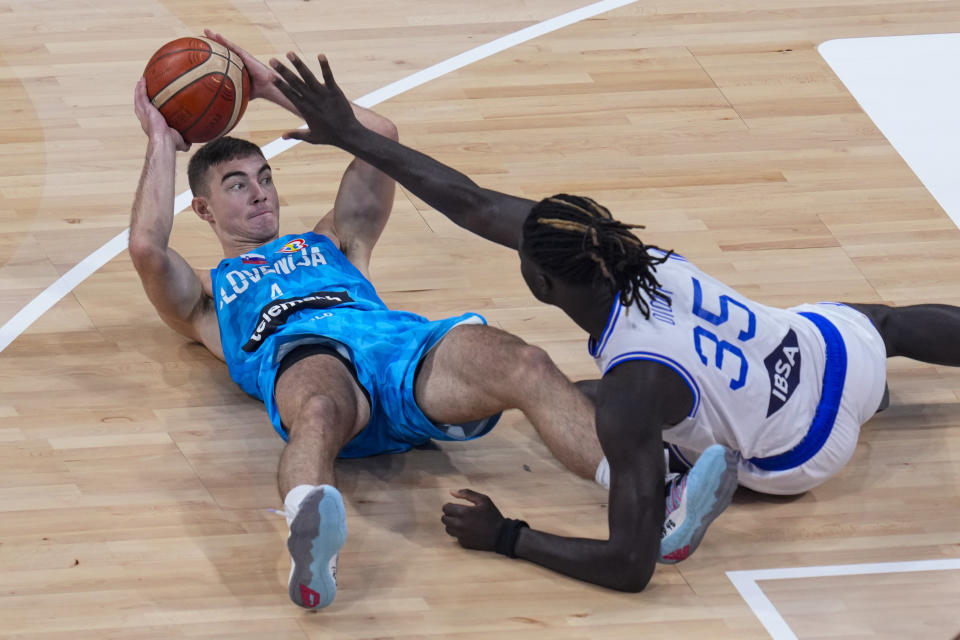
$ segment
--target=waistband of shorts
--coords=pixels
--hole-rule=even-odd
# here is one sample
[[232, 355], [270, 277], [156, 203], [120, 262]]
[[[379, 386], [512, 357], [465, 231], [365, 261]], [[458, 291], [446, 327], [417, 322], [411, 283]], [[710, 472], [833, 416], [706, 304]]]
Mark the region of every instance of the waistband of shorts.
[[792, 449], [774, 456], [748, 459], [753, 464], [764, 471], [783, 471], [802, 465], [818, 453], [827, 440], [832, 430], [838, 413], [843, 391], [847, 367], [847, 354], [842, 336], [836, 326], [825, 317], [814, 312], [800, 312], [798, 313], [813, 322], [823, 336], [826, 347], [826, 358], [821, 397], [811, 424], [804, 438]]

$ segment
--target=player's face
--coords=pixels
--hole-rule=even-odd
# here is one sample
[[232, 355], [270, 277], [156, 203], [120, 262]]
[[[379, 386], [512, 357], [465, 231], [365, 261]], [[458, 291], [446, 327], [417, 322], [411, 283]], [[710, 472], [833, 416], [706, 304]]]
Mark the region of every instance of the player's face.
[[266, 242], [276, 237], [279, 229], [279, 197], [273, 181], [271, 168], [264, 158], [258, 155], [251, 155], [246, 157], [230, 160], [210, 168], [210, 192], [209, 203], [219, 234], [226, 234], [232, 238], [244, 241]]

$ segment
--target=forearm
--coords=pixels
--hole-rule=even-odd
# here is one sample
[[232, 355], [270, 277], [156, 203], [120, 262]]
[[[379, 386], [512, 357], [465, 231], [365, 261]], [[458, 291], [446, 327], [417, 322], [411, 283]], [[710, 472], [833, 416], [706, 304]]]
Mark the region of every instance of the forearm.
[[[604, 541], [565, 538], [531, 530], [522, 530], [514, 550], [516, 555], [576, 578], [618, 590], [641, 591], [652, 577], [659, 553], [660, 535], [665, 512], [660, 420], [655, 408], [647, 409], [648, 404], [631, 400], [637, 393], [632, 385], [634, 378], [622, 375], [626, 370], [622, 364], [605, 375], [598, 388], [596, 419], [597, 434], [610, 466], [610, 486], [607, 509], [609, 539]], [[611, 393], [621, 398], [622, 402], [611, 402]]]
[[521, 225], [532, 202], [479, 187], [466, 175], [367, 127], [351, 126], [340, 138], [338, 146], [378, 169], [452, 220], [456, 224], [492, 241], [516, 249], [519, 243]]
[[467, 176], [438, 162], [426, 155], [389, 139], [370, 128], [353, 126], [343, 137], [341, 148], [384, 172], [432, 206], [445, 213], [467, 211], [479, 201], [480, 188]]
[[168, 138], [151, 138], [148, 143], [145, 160], [131, 213], [130, 234], [130, 243], [131, 253], [135, 256], [149, 252], [166, 252], [173, 223], [175, 163], [176, 148]]
[[648, 541], [636, 540], [627, 545], [617, 545], [613, 541], [563, 537], [531, 529], [523, 529], [517, 541], [515, 552], [516, 556], [577, 579], [613, 589], [632, 592], [639, 592], [645, 587], [653, 573], [655, 565], [655, 553], [658, 548], [655, 535]]

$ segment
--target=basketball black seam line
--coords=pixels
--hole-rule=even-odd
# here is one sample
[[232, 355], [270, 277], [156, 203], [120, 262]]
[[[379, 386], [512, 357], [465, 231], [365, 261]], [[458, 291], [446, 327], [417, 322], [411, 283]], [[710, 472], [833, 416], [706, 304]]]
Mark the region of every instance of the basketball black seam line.
[[[237, 61], [233, 61], [233, 52], [228, 47], [227, 52], [227, 68], [224, 73], [226, 77], [229, 77], [230, 69], [231, 65], [237, 67], [240, 72], [241, 77], [239, 86], [232, 82], [236, 100], [239, 96], [242, 102], [246, 92], [243, 85], [243, 80], [245, 72], [245, 66], [242, 60], [239, 56]], [[237, 122], [233, 122], [234, 126], [239, 122], [239, 116]], [[241, 118], [243, 109], [242, 108], [240, 116]]]
[[[228, 70], [229, 68], [229, 58], [215, 52], [209, 50], [193, 49], [178, 49], [178, 50], [165, 54], [152, 62], [155, 64], [159, 60], [174, 54], [186, 51], [192, 51], [209, 53], [211, 56], [215, 56], [223, 58], [228, 61]], [[163, 88], [165, 88], [180, 78], [194, 70], [197, 67], [192, 67], [168, 81]], [[165, 104], [174, 96], [170, 96], [163, 104]], [[209, 61], [209, 58], [203, 62], [204, 64]], [[152, 64], [148, 63], [147, 70]], [[211, 74], [207, 74], [201, 77], [204, 77]], [[162, 88], [158, 93], [162, 92]], [[172, 95], [177, 95], [178, 92]], [[154, 99], [151, 96], [151, 101]]]
[[203, 110], [191, 124], [185, 127], [182, 134], [185, 139], [188, 137], [188, 133], [196, 126], [198, 125], [216, 101], [222, 91], [226, 74], [227, 73], [218, 71], [202, 76], [202, 78], [215, 75], [219, 75], [221, 76], [219, 85], [216, 92]]
[[167, 52], [160, 56], [155, 58], [150, 58], [154, 63], [157, 61], [174, 54], [185, 52], [197, 52], [206, 53], [220, 57], [225, 57], [221, 53], [208, 49], [183, 48]]
[[[205, 78], [211, 75], [221, 74], [221, 80], [216, 92], [202, 112], [191, 124], [184, 129], [182, 135], [185, 139], [188, 134], [203, 118], [217, 100], [222, 91], [230, 69], [231, 59], [231, 51], [227, 48], [227, 68], [221, 72], [214, 72], [200, 77]], [[215, 138], [222, 134], [223, 130], [222, 131], [213, 137]], [[242, 93], [242, 86], [239, 91]], [[226, 123], [229, 124], [229, 118]], [[235, 87], [235, 95], [237, 92]]]
[[[200, 81], [208, 77], [223, 73], [219, 71], [212, 71], [201, 76], [192, 83], [186, 85], [171, 95], [162, 105], [165, 106], [178, 95]], [[204, 115], [219, 93], [220, 90], [218, 86], [218, 91], [202, 113], [188, 126], [185, 126], [183, 135], [191, 128], [196, 125], [199, 119]]]
[[[167, 53], [166, 53], [154, 59], [150, 59], [154, 65], [158, 61], [175, 54], [186, 52], [197, 52], [210, 54], [212, 56], [222, 57], [228, 60], [230, 59], [217, 52], [212, 51], [208, 49], [178, 49]], [[151, 67], [151, 62], [148, 62], [147, 68]]]
[[[230, 49], [227, 49], [228, 53], [226, 74], [229, 75], [231, 65], [236, 66], [240, 72], [240, 86], [234, 86], [235, 97], [238, 96], [242, 99], [248, 93], [244, 90], [243, 83], [243, 79], [245, 75], [245, 65], [239, 57], [237, 62], [232, 59], [232, 53]], [[237, 125], [236, 121], [233, 125]], [[240, 115], [242, 118], [242, 113]]]

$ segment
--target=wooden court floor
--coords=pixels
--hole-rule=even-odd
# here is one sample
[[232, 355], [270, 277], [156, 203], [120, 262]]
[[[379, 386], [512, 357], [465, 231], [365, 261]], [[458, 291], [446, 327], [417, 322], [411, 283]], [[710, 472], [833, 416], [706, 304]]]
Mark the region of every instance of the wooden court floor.
[[[839, 476], [806, 495], [783, 500], [741, 491], [692, 559], [659, 569], [645, 593], [623, 594], [580, 583], [523, 562], [461, 549], [442, 530], [439, 511], [448, 490], [468, 486], [492, 495], [503, 511], [553, 533], [605, 537], [605, 492], [560, 468], [516, 411], [482, 441], [344, 463], [337, 469], [351, 530], [340, 560], [340, 591], [335, 605], [319, 614], [304, 614], [286, 599], [288, 562], [274, 474], [280, 447], [261, 406], [234, 387], [221, 363], [164, 327], [147, 301], [124, 250], [39, 316], [0, 355], [0, 638], [53, 639], [693, 638], [750, 639], [770, 637], [726, 571], [960, 559], [960, 371], [894, 360], [889, 373], [893, 407], [866, 424], [856, 456]], [[960, 303], [960, 233], [818, 55], [816, 45], [830, 38], [956, 32], [960, 3], [952, 1], [676, 0], [632, 3], [508, 49], [387, 100], [375, 108], [398, 124], [402, 140], [468, 173], [483, 185], [537, 199], [561, 191], [590, 194], [623, 219], [647, 225], [646, 241], [679, 251], [754, 300], [782, 306], [817, 300]], [[0, 0], [0, 325], [9, 321], [52, 283], [125, 229], [146, 145], [130, 104], [134, 85], [151, 53], [165, 41], [213, 27], [264, 59], [293, 49], [308, 57], [325, 51], [347, 95], [356, 98], [489, 41], [587, 4], [586, 0], [356, 0], [348, 4], [317, 0]], [[436, 318], [469, 310], [545, 349], [574, 380], [596, 375], [579, 330], [555, 309], [540, 306], [526, 291], [511, 253], [469, 236], [402, 189], [373, 261], [374, 280], [388, 304]], [[960, 569], [782, 579], [757, 584], [799, 638], [953, 638], [960, 630]], [[329, 208], [348, 156], [337, 150], [299, 145], [271, 160], [283, 204], [282, 233], [304, 230]], [[177, 218], [172, 245], [197, 267], [216, 265], [220, 251], [212, 235], [189, 210]], [[263, 146], [300, 123], [271, 105], [253, 103], [235, 132]], [[183, 156], [176, 191], [186, 190]]]

